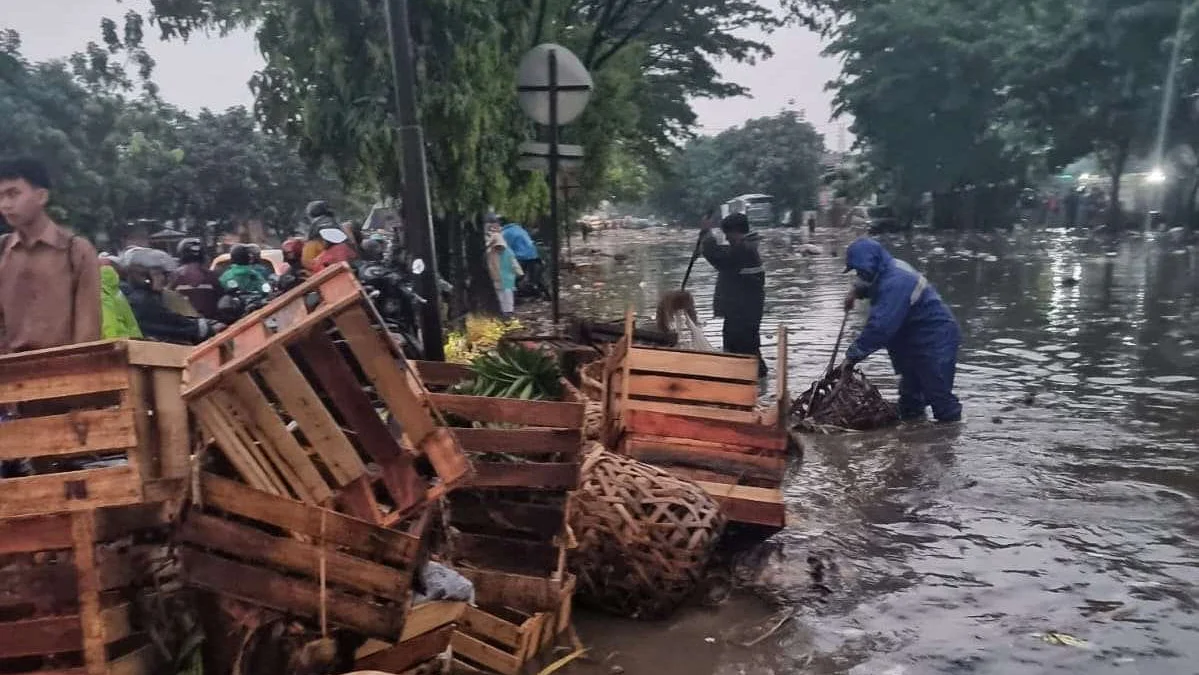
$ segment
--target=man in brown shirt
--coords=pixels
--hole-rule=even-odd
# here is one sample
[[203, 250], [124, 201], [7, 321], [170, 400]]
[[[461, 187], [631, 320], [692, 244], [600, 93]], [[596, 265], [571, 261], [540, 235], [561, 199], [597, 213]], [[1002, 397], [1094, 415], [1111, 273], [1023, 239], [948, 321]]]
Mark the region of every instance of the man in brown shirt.
[[0, 160], [0, 215], [14, 231], [0, 238], [0, 355], [99, 340], [101, 333], [100, 289], [98, 256], [93, 246], [85, 239], [69, 232], [53, 222], [46, 210], [51, 185], [46, 168], [37, 159]]

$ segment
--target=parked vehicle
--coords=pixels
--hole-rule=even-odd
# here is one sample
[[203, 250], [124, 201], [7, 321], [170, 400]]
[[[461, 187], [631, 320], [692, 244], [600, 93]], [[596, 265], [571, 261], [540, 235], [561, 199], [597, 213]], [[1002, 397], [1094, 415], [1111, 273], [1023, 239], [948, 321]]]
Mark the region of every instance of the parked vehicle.
[[780, 221], [776, 213], [774, 200], [773, 196], [762, 194], [746, 194], [734, 198], [721, 206], [721, 218], [726, 217], [732, 213], [744, 213], [749, 220], [751, 226], [758, 227], [765, 227], [777, 225]]

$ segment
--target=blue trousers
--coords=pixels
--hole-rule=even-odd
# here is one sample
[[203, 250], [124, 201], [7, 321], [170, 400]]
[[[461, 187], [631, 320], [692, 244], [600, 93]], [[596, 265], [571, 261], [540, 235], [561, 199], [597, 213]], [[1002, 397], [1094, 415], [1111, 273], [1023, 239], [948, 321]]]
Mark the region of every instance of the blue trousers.
[[942, 422], [955, 422], [961, 419], [962, 406], [953, 391], [956, 368], [957, 345], [951, 351], [923, 352], [911, 352], [889, 349], [888, 353], [894, 368], [899, 377], [899, 412], [901, 419], [913, 419], [923, 417], [926, 408], [931, 405], [935, 419]]

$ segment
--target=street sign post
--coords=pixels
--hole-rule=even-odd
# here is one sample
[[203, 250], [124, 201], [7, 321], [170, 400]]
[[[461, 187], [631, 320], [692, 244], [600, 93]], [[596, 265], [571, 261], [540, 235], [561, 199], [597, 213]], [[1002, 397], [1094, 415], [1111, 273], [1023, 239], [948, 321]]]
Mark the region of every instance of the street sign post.
[[544, 155], [535, 154], [527, 155], [529, 161], [538, 165], [543, 158], [547, 166], [550, 189], [550, 220], [552, 295], [552, 316], [556, 324], [560, 317], [560, 279], [559, 260], [560, 256], [558, 174], [564, 159], [580, 161], [583, 154], [580, 147], [576, 156], [566, 157], [559, 142], [559, 126], [576, 120], [588, 103], [593, 85], [592, 78], [580, 60], [569, 50], [559, 45], [547, 43], [535, 47], [525, 54], [518, 67], [517, 78], [518, 99], [522, 109], [532, 120], [548, 128], [548, 138]]

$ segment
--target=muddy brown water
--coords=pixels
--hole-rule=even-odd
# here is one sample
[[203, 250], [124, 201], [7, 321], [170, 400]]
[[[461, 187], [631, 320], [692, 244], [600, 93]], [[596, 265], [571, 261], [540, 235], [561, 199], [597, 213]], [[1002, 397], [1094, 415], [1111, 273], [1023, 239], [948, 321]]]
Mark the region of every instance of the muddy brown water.
[[[894, 253], [920, 268], [953, 307], [965, 333], [956, 386], [965, 407], [965, 422], [951, 426], [918, 425], [870, 434], [808, 438], [805, 457], [793, 466], [785, 488], [792, 524], [768, 543], [744, 588], [719, 607], [693, 607], [662, 623], [617, 620], [580, 610], [576, 621], [590, 657], [570, 672], [675, 675], [1003, 673], [1114, 673], [1195, 675], [1199, 668], [1199, 250], [1165, 234], [1102, 239], [1063, 230], [1009, 234], [919, 233], [885, 240]], [[782, 321], [790, 327], [792, 392], [805, 388], [826, 366], [837, 331], [846, 279], [841, 274], [849, 233], [766, 230], [762, 247], [768, 267], [766, 357], [773, 367], [774, 328]], [[585, 308], [588, 315], [619, 317], [628, 302], [650, 317], [660, 290], [676, 288], [685, 270], [695, 233], [656, 229], [605, 233], [584, 244], [575, 239], [577, 268], [564, 279], [566, 309]], [[701, 260], [689, 284], [708, 319], [714, 274]], [[895, 384], [884, 354], [865, 363], [868, 375], [891, 395]], [[752, 646], [744, 646], [778, 623], [780, 606], [795, 612], [779, 629]], [[705, 330], [719, 345], [719, 323], [710, 322]], [[865, 315], [855, 312], [850, 327], [860, 327]]]

